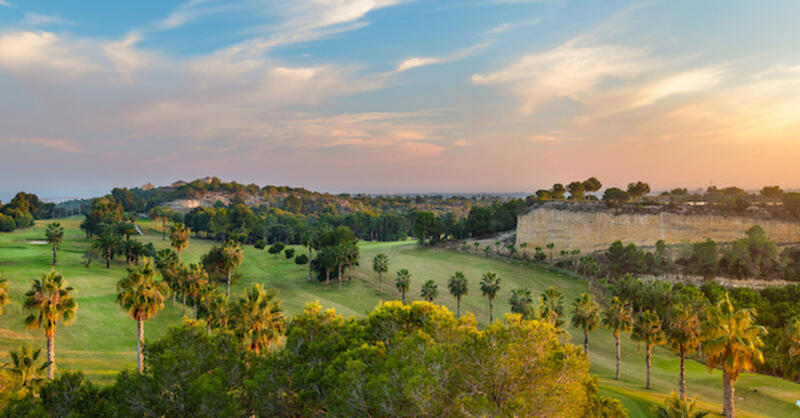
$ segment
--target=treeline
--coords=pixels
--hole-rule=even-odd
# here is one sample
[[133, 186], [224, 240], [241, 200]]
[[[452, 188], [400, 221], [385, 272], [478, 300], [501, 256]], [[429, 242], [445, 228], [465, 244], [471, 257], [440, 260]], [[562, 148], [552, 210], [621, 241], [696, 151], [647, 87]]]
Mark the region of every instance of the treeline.
[[414, 213], [413, 236], [423, 245], [428, 245], [451, 239], [460, 240], [467, 238], [475, 238], [488, 236], [497, 233], [515, 229], [517, 224], [517, 217], [525, 212], [529, 206], [525, 200], [519, 199], [511, 199], [503, 202], [496, 202], [488, 206], [473, 206], [466, 217], [458, 218], [452, 213], [438, 215], [432, 212], [418, 212]]
[[[102, 388], [89, 383], [80, 373], [66, 373], [51, 381], [41, 381], [12, 396], [3, 416], [350, 416], [425, 416], [429, 415], [622, 417], [628, 415], [619, 401], [598, 395], [596, 379], [589, 374], [589, 361], [578, 347], [561, 343], [555, 330], [549, 325], [512, 316], [479, 331], [472, 316], [456, 319], [448, 310], [422, 301], [407, 305], [397, 302], [386, 302], [361, 319], [341, 317], [332, 310], [323, 311], [318, 304], [308, 304], [304, 312], [287, 319], [278, 299], [271, 299], [269, 316], [251, 316], [262, 344], [254, 348], [252, 334], [239, 334], [237, 330], [216, 323], [209, 334], [204, 323], [191, 321], [170, 330], [164, 338], [146, 345], [143, 373], [121, 372], [113, 384]], [[235, 302], [238, 310], [257, 309], [259, 297], [268, 297], [258, 291], [245, 293]]]
[[789, 281], [800, 281], [800, 246], [787, 247], [779, 253], [776, 244], [768, 238], [761, 227], [754, 226], [747, 230], [744, 237], [731, 243], [721, 244], [709, 239], [688, 245], [669, 248], [663, 241], [657, 241], [654, 251], [647, 251], [633, 244], [624, 245], [621, 241], [617, 241], [599, 258], [600, 276], [619, 277], [625, 274], [643, 275], [647, 274], [656, 276], [667, 275], [676, 275], [699, 276], [705, 279], [709, 279], [719, 276], [737, 279], [781, 279]]
[[10, 232], [18, 228], [27, 228], [33, 225], [35, 219], [47, 219], [51, 217], [55, 206], [53, 203], [47, 203], [40, 201], [37, 195], [23, 192], [18, 192], [7, 205], [0, 202], [0, 232]]

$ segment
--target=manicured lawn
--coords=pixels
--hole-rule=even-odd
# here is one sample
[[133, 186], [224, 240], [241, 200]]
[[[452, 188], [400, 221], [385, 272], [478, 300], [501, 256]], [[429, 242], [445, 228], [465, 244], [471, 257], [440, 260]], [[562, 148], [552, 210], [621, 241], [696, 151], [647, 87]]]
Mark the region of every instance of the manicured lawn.
[[[439, 302], [455, 312], [455, 299], [448, 294], [446, 285], [449, 277], [456, 270], [463, 270], [469, 281], [469, 293], [462, 301], [462, 312], [472, 312], [482, 326], [488, 321], [488, 301], [481, 296], [478, 284], [482, 273], [490, 270], [499, 274], [502, 288], [495, 303], [495, 318], [509, 311], [508, 299], [513, 288], [529, 287], [537, 297], [547, 286], [557, 286], [564, 293], [568, 312], [574, 299], [587, 288], [587, 283], [519, 262], [495, 259], [443, 249], [420, 249], [411, 241], [361, 244], [361, 264], [353, 276], [353, 280], [342, 287], [307, 281], [307, 266], [297, 266], [290, 260], [247, 246], [241, 272], [242, 279], [233, 286], [233, 295], [237, 296], [253, 282], [280, 289], [284, 307], [290, 315], [301, 311], [306, 303], [317, 300], [326, 308], [334, 308], [344, 316], [363, 315], [383, 300], [400, 298], [394, 286], [395, 271], [405, 267], [412, 273], [411, 288], [406, 298], [418, 301], [421, 284], [431, 278], [439, 285]], [[61, 220], [66, 229], [66, 239], [60, 250], [58, 269], [75, 289], [79, 309], [76, 322], [69, 327], [59, 326], [56, 338], [56, 357], [59, 371], [82, 369], [93, 380], [108, 383], [120, 369], [135, 367], [135, 323], [114, 303], [116, 281], [126, 273], [121, 259], [108, 270], [98, 260], [88, 269], [81, 264], [81, 257], [91, 244], [78, 228], [81, 218]], [[599, 375], [602, 393], [620, 398], [635, 416], [650, 416], [653, 405], [660, 403], [671, 390], [677, 390], [678, 359], [665, 349], [658, 349], [653, 363], [652, 390], [644, 390], [644, 351], [623, 335], [622, 381], [614, 380], [614, 342], [610, 332], [599, 330], [590, 335], [590, 358], [593, 373]], [[9, 281], [12, 302], [0, 318], [0, 361], [5, 361], [8, 351], [26, 340], [42, 345], [45, 337], [41, 330], [25, 330], [20, 304], [31, 280], [50, 268], [51, 250], [47, 245], [29, 243], [44, 238], [44, 223], [38, 223], [36, 227], [11, 233], [0, 233], [0, 275]], [[800, 410], [794, 403], [800, 396], [800, 385], [763, 375], [743, 374], [737, 385], [737, 410], [741, 416], [799, 416]], [[704, 365], [690, 360], [688, 364], [688, 388], [690, 396], [699, 395], [701, 406], [716, 413], [721, 411], [721, 376], [719, 372], [709, 373]], [[181, 306], [168, 303], [167, 308], [145, 325], [146, 339], [159, 338], [169, 326], [180, 322]], [[198, 262], [214, 243], [193, 238], [183, 256], [186, 262]], [[390, 257], [390, 269], [381, 283], [371, 269], [371, 258], [381, 251]], [[146, 235], [139, 238], [160, 247], [168, 245], [147, 221], [141, 221]], [[582, 342], [582, 332], [569, 328], [571, 342]], [[306, 253], [303, 247], [294, 247], [298, 253]]]

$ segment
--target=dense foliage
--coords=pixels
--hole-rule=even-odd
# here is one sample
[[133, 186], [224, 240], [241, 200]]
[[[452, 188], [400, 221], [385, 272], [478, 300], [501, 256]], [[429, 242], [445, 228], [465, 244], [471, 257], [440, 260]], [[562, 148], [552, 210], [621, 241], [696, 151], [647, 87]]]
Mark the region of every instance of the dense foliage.
[[37, 195], [23, 192], [18, 192], [7, 205], [0, 202], [0, 232], [9, 232], [19, 228], [26, 228], [33, 225], [35, 219], [46, 219], [52, 217], [53, 211], [55, 205], [51, 203], [45, 203], [40, 200]]
[[457, 320], [448, 310], [422, 301], [407, 305], [397, 302], [384, 303], [363, 319], [343, 318], [331, 310], [323, 311], [318, 304], [312, 304], [286, 324], [285, 345], [259, 354], [247, 350], [236, 335], [221, 328], [209, 334], [203, 326], [189, 322], [170, 331], [164, 338], [145, 347], [145, 369], [142, 375], [122, 372], [113, 385], [101, 389], [85, 381], [81, 374], [66, 373], [40, 387], [39, 396], [23, 394], [15, 396], [3, 412], [4, 416], [429, 416], [456, 415], [553, 416], [576, 417], [602, 416], [621, 417], [627, 414], [619, 402], [598, 395], [595, 379], [590, 376], [588, 360], [578, 347], [561, 343], [555, 330], [544, 322], [523, 320], [513, 314], [483, 330], [478, 330], [471, 315]]

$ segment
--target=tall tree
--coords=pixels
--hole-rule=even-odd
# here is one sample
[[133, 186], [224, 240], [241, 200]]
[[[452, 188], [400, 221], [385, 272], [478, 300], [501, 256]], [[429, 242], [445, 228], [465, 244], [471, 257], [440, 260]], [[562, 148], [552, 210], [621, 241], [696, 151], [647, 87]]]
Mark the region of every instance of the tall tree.
[[200, 264], [191, 264], [186, 270], [185, 282], [183, 291], [184, 295], [184, 316], [185, 314], [185, 298], [188, 296], [191, 300], [195, 309], [195, 319], [198, 319], [198, 312], [199, 300], [203, 291], [209, 284], [209, 278], [208, 274]]
[[101, 253], [106, 262], [106, 267], [110, 269], [110, 264], [114, 254], [121, 242], [120, 238], [112, 228], [108, 227], [103, 227], [95, 236], [92, 245], [96, 249]]
[[53, 380], [55, 371], [55, 337], [58, 320], [61, 320], [65, 325], [69, 325], [75, 318], [78, 306], [73, 296], [74, 289], [67, 284], [62, 275], [58, 274], [54, 269], [49, 272], [42, 273], [40, 279], [35, 279], [30, 290], [25, 294], [24, 309], [30, 312], [25, 321], [27, 329], [40, 328], [44, 330], [47, 341], [48, 377]]
[[438, 287], [436, 283], [432, 280], [427, 280], [423, 285], [421, 289], [421, 297], [428, 302], [432, 303], [438, 296]]
[[680, 373], [679, 384], [681, 400], [686, 401], [686, 381], [685, 364], [686, 354], [697, 349], [702, 335], [701, 324], [700, 320], [694, 309], [690, 306], [685, 306], [681, 304], [676, 304], [671, 307], [666, 321], [665, 334], [667, 341], [674, 351], [678, 353], [680, 357]]
[[468, 282], [463, 272], [457, 270], [450, 278], [448, 282], [448, 289], [451, 295], [455, 297], [457, 302], [457, 317], [460, 317], [460, 306], [462, 297], [468, 294]]
[[137, 323], [137, 363], [139, 374], [143, 373], [143, 363], [142, 348], [144, 341], [144, 323], [164, 308], [164, 302], [168, 296], [169, 288], [163, 280], [156, 280], [156, 272], [151, 259], [144, 259], [141, 266], [132, 265], [127, 268], [128, 274], [117, 283], [117, 302]]
[[264, 349], [269, 349], [274, 342], [278, 340], [284, 331], [284, 324], [283, 311], [280, 300], [277, 298], [278, 292], [272, 289], [266, 289], [259, 284], [255, 284], [231, 306], [231, 314], [234, 333], [248, 344], [248, 349], [257, 354]]
[[57, 256], [58, 246], [63, 242], [64, 236], [64, 230], [62, 226], [57, 221], [52, 223], [48, 224], [46, 231], [46, 239], [49, 244], [52, 245], [53, 257], [53, 261], [52, 265], [55, 266], [57, 265]]
[[397, 272], [396, 284], [395, 282], [396, 286], [401, 295], [401, 300], [405, 303], [405, 295], [408, 291], [410, 287], [410, 280], [411, 276], [410, 272], [406, 269], [402, 269]]
[[540, 298], [540, 302], [538, 312], [540, 319], [557, 328], [561, 328], [564, 322], [563, 317], [564, 313], [563, 302], [563, 296], [557, 288], [552, 286], [545, 289]]
[[45, 370], [49, 367], [50, 363], [45, 361], [43, 362], [39, 360], [41, 353], [41, 348], [34, 348], [32, 344], [28, 343], [23, 345], [17, 351], [9, 351], [10, 363], [5, 367], [13, 377], [15, 389], [27, 394], [33, 393], [44, 381], [42, 377]]
[[754, 362], [763, 362], [763, 355], [760, 349], [763, 345], [762, 336], [767, 333], [763, 327], [755, 324], [756, 310], [747, 308], [735, 309], [727, 293], [715, 306], [708, 311], [706, 320], [703, 324], [704, 338], [703, 351], [707, 358], [707, 364], [710, 370], [718, 366], [722, 367], [723, 375], [724, 403], [724, 415], [728, 418], [733, 418], [735, 414], [735, 383], [741, 371], [754, 370]]
[[487, 297], [489, 302], [489, 323], [493, 322], [493, 301], [500, 289], [500, 278], [493, 272], [487, 272], [482, 275], [482, 278], [480, 284], [480, 288], [483, 296]]
[[378, 273], [379, 277], [379, 282], [382, 282], [382, 274], [388, 272], [389, 264], [389, 259], [387, 255], [383, 253], [378, 253], [373, 259], [373, 263], [372, 267], [374, 272]]
[[781, 338], [781, 352], [786, 353], [782, 363], [785, 376], [789, 378], [796, 379], [800, 374], [800, 320], [796, 318], [784, 327]]
[[638, 315], [635, 320], [633, 325], [631, 337], [633, 341], [641, 342], [645, 344], [646, 356], [646, 388], [650, 390], [651, 355], [653, 346], [660, 344], [664, 342], [664, 333], [661, 320], [657, 314], [649, 310], [646, 310]]
[[602, 321], [603, 325], [611, 330], [615, 338], [616, 350], [616, 369], [615, 378], [620, 381], [620, 372], [621, 352], [620, 341], [621, 333], [630, 331], [632, 324], [632, 310], [630, 305], [624, 302], [615, 296], [611, 300], [608, 307], [604, 313]]
[[595, 177], [591, 177], [583, 182], [584, 188], [586, 192], [591, 193], [599, 191], [602, 187], [602, 183]]
[[231, 277], [233, 271], [241, 265], [243, 258], [243, 251], [241, 245], [233, 241], [228, 241], [222, 249], [223, 261], [223, 267], [226, 273], [226, 297], [230, 297]]
[[582, 293], [573, 303], [573, 314], [571, 322], [574, 327], [583, 329], [584, 333], [584, 351], [588, 356], [588, 341], [589, 333], [598, 327], [600, 320], [600, 310], [598, 305], [590, 294], [586, 293]]
[[630, 183], [627, 188], [627, 191], [630, 195], [634, 201], [638, 201], [641, 197], [646, 195], [650, 193], [650, 186], [644, 182], [639, 181], [634, 183]]
[[509, 301], [511, 308], [511, 312], [519, 314], [526, 319], [530, 319], [533, 309], [533, 298], [530, 289], [526, 288], [519, 289], [512, 289]]
[[188, 246], [191, 230], [182, 223], [177, 223], [171, 226], [170, 233], [170, 243], [172, 248], [174, 248], [177, 254], [178, 261], [180, 264], [182, 252]]

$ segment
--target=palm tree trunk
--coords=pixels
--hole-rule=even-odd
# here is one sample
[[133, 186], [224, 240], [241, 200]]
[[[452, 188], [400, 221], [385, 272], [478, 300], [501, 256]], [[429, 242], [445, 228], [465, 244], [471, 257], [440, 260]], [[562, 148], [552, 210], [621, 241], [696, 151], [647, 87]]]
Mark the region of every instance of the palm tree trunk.
[[405, 302], [405, 290], [401, 290], [401, 301], [404, 302]]
[[343, 288], [342, 287], [342, 279], [343, 281], [342, 272], [342, 264], [339, 264], [338, 269], [338, 275], [339, 289]]
[[53, 266], [56, 266], [57, 264], [57, 247], [55, 244], [53, 247]]
[[493, 322], [493, 299], [491, 298], [489, 298], [489, 315], [490, 323]]
[[615, 336], [616, 356], [616, 369], [615, 378], [616, 380], [620, 380], [620, 371], [621, 353], [620, 340], [620, 336], [619, 332], [616, 332], [614, 336]]
[[330, 282], [330, 269], [329, 271], [326, 267], [326, 286], [329, 286]]
[[646, 389], [650, 389], [651, 388], [650, 383], [651, 361], [651, 347], [648, 343], [646, 346]]
[[723, 370], [724, 400], [724, 415], [728, 418], [735, 418], [735, 392], [734, 383], [729, 374], [729, 373]]
[[584, 351], [587, 356], [588, 356], [588, 328], [584, 328]]
[[183, 292], [183, 299], [182, 303], [183, 307], [183, 316], [187, 315], [186, 314], [186, 294], [187, 293]]
[[231, 270], [228, 270], [227, 275], [227, 281], [226, 294], [226, 298], [229, 298], [230, 293], [231, 281]]
[[111, 259], [110, 250], [108, 250], [106, 256], [106, 267], [109, 268], [110, 268], [110, 263]]
[[47, 343], [46, 341], [47, 349], [46, 347], [49, 365], [48, 366], [48, 378], [52, 380], [54, 377], [55, 368], [54, 347], [54, 335], [47, 335]]
[[679, 384], [680, 390], [680, 396], [682, 401], [686, 401], [685, 378], [686, 380], [685, 371], [685, 360], [686, 354], [684, 349], [680, 349], [680, 380]]
[[143, 356], [142, 351], [144, 335], [144, 331], [143, 329], [144, 325], [144, 321], [140, 318], [141, 319], [137, 319], [137, 365], [139, 374], [143, 374]]
[[461, 296], [458, 296], [457, 299], [457, 318], [460, 318], [460, 306]]

